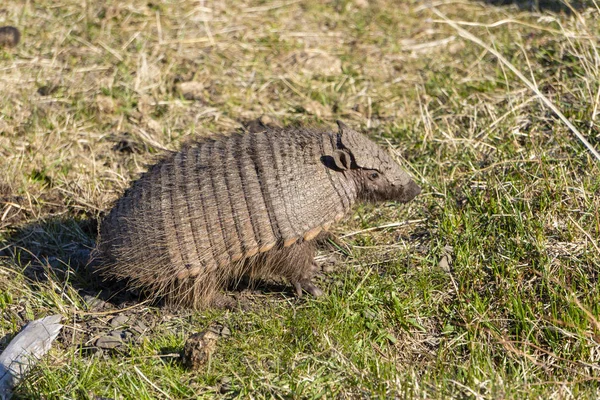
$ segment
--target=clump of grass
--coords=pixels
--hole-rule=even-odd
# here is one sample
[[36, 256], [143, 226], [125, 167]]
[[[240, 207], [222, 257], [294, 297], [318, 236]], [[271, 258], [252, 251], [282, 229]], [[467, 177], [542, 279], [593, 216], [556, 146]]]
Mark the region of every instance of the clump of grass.
[[[354, 1], [170, 3], [109, 0], [101, 3], [7, 4], [0, 23], [19, 27], [24, 35], [18, 47], [0, 52], [0, 193], [0, 350], [27, 320], [53, 313], [65, 315], [68, 333], [18, 390], [23, 397], [252, 397], [597, 398], [600, 315], [598, 286], [600, 180], [597, 160], [540, 96], [551, 102], [594, 148], [599, 149], [600, 61], [595, 40], [600, 24], [596, 2], [579, 2], [576, 7], [532, 12], [522, 4], [497, 6], [475, 1], [436, 6], [453, 24], [440, 23], [434, 10], [419, 2]], [[109, 293], [86, 272], [84, 258], [94, 240], [96, 218], [158, 154], [196, 136], [230, 131], [263, 114], [280, 123], [329, 123], [338, 118], [362, 128], [393, 151], [425, 189], [409, 206], [360, 207], [337, 231], [342, 240], [335, 270], [322, 278], [326, 297], [299, 301], [286, 293], [253, 293], [253, 306], [245, 312], [171, 310], [129, 299], [101, 311], [92, 309], [90, 297]], [[185, 371], [174, 357], [189, 334], [217, 323], [228, 326], [233, 334], [220, 340], [207, 368], [196, 372]], [[147, 328], [113, 352], [96, 349], [94, 339], [117, 328], [110, 326], [112, 316], [130, 314]]]

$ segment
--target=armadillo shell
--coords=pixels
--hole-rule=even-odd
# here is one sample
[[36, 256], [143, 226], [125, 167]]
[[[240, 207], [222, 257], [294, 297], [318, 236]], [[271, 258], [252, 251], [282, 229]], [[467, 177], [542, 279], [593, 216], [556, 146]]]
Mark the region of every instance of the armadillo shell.
[[220, 137], [215, 140], [206, 140], [186, 147], [179, 152], [170, 154], [138, 179], [117, 202], [101, 225], [98, 250], [103, 264], [102, 271], [106, 276], [129, 279], [137, 286], [160, 292], [176, 290], [176, 282], [193, 278], [199, 285], [216, 286], [225, 281], [238, 278], [243, 272], [239, 266], [257, 254], [311, 240], [349, 210], [355, 200], [357, 187], [341, 173], [326, 167], [322, 157], [332, 153], [335, 146], [336, 134], [305, 129], [286, 129]]

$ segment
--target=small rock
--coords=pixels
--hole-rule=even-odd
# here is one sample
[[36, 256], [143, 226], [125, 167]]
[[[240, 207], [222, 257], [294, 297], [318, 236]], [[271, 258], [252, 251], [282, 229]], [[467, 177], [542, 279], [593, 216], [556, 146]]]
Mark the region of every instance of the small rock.
[[208, 330], [203, 332], [192, 334], [185, 343], [182, 355], [182, 362], [188, 369], [198, 369], [205, 364], [215, 350], [217, 341], [219, 337], [216, 333], [210, 330]]
[[231, 336], [231, 331], [227, 326], [223, 326], [223, 328], [221, 330], [220, 335], [223, 337], [227, 337]]
[[439, 267], [446, 272], [450, 272], [451, 270], [449, 260], [449, 256], [444, 255], [440, 260], [439, 263]]
[[357, 103], [352, 109], [363, 116], [366, 116], [367, 114], [367, 108], [361, 103]]
[[143, 322], [139, 321], [136, 324], [131, 327], [132, 330], [140, 334], [142, 334], [146, 332], [149, 329]]
[[452, 246], [448, 245], [445, 245], [442, 252], [442, 257], [439, 262], [439, 267], [443, 270], [447, 272], [451, 271], [452, 260], [453, 262], [452, 255], [454, 250]]
[[201, 82], [189, 81], [187, 82], [181, 82], [176, 85], [177, 91], [187, 100], [191, 100], [198, 101], [203, 100], [204, 96], [203, 91], [204, 93], [204, 86]]
[[228, 327], [223, 325], [219, 323], [215, 323], [210, 326], [207, 330], [219, 336], [223, 337], [227, 337], [231, 335], [231, 331]]
[[57, 269], [61, 267], [63, 264], [60, 259], [56, 258], [58, 257], [51, 256], [47, 258], [47, 262], [49, 266], [53, 269]]
[[231, 378], [227, 377], [223, 377], [220, 381], [220, 385], [219, 390], [221, 394], [225, 394], [231, 391], [232, 388], [231, 383]]
[[124, 315], [119, 315], [111, 319], [110, 324], [113, 327], [117, 327], [121, 326], [126, 325], [130, 318], [128, 316]]
[[261, 119], [257, 119], [253, 120], [242, 123], [244, 127], [244, 130], [250, 133], [256, 133], [265, 131], [266, 129], [265, 124], [264, 126], [260, 120]]
[[223, 326], [217, 323], [218, 324], [213, 324], [207, 328], [207, 331], [209, 331], [217, 335], [221, 335], [220, 334], [222, 327]]
[[235, 299], [230, 296], [226, 295], [222, 294], [224, 295], [216, 296], [213, 302], [213, 307], [216, 308], [221, 309], [234, 310], [238, 308], [238, 303]]
[[127, 114], [128, 119], [132, 122], [137, 123], [141, 123], [142, 119], [143, 121], [144, 116], [142, 113], [136, 110], [130, 110]]
[[445, 254], [452, 255], [454, 253], [454, 249], [453, 246], [449, 245], [445, 245], [443, 251]]
[[110, 335], [108, 336], [103, 336], [97, 339], [95, 343], [95, 346], [102, 349], [113, 349], [118, 347], [122, 345], [122, 343], [121, 338]]
[[127, 330], [114, 330], [109, 333], [109, 335], [113, 337], [118, 338], [123, 342], [130, 340], [133, 336], [131, 332]]
[[123, 336], [125, 331], [121, 330], [114, 330], [110, 332], [109, 331], [109, 335], [113, 337], [116, 337], [122, 339]]
[[106, 302], [95, 297], [89, 295], [85, 295], [84, 298], [83, 298], [89, 310], [96, 311], [101, 309], [105, 307], [106, 303]]

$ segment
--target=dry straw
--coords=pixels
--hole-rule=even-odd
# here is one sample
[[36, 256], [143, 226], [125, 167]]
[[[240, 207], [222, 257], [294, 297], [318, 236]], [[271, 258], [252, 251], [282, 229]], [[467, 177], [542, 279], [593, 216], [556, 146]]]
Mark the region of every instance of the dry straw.
[[535, 93], [538, 98], [560, 118], [575, 135], [588, 149], [594, 155], [599, 162], [600, 160], [600, 154], [587, 140], [583, 135], [567, 118], [559, 109], [556, 105], [549, 100], [537, 87], [537, 86], [528, 79], [509, 61], [500, 53], [478, 38], [469, 32], [460, 27], [456, 22], [451, 20], [444, 14], [435, 8], [430, 9], [444, 21], [437, 21], [438, 22], [446, 23], [456, 30], [460, 36], [480, 46], [498, 58], [499, 61], [507, 67], [530, 89]]

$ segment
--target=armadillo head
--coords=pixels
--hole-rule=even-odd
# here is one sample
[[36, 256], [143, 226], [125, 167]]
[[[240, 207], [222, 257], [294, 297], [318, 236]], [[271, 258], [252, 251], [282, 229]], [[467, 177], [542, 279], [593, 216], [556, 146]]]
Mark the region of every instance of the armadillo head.
[[335, 166], [342, 171], [348, 171], [356, 182], [359, 189], [359, 196], [361, 200], [373, 202], [378, 201], [391, 201], [408, 202], [421, 192], [421, 189], [387, 152], [363, 135], [351, 129], [338, 120], [339, 131], [337, 135], [337, 148], [332, 156]]

